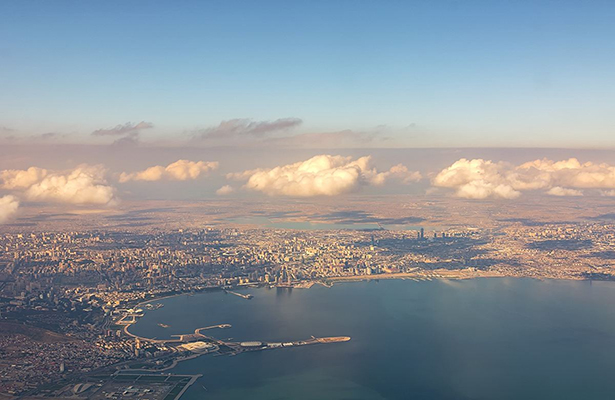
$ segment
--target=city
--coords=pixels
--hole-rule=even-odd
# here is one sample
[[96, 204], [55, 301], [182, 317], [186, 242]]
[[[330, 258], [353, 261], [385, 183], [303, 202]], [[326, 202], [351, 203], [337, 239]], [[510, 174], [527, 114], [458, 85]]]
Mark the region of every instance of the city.
[[[49, 393], [55, 382], [70, 382], [75, 376], [92, 375], [117, 365], [142, 364], [145, 359], [153, 370], [162, 370], [186, 356], [168, 341], [149, 341], [133, 337], [127, 328], [146, 312], [161, 306], [153, 300], [184, 293], [220, 290], [250, 298], [232, 290], [262, 286], [286, 290], [309, 288], [315, 284], [329, 286], [337, 282], [373, 279], [461, 279], [483, 277], [528, 277], [540, 279], [613, 280], [615, 226], [610, 215], [591, 217], [579, 222], [532, 222], [530, 206], [525, 205], [528, 217], [494, 219], [458, 214], [459, 222], [472, 218], [477, 222], [466, 227], [441, 214], [442, 224], [456, 227], [416, 227], [403, 230], [386, 229], [379, 221], [376, 229], [299, 230], [228, 224], [164, 230], [151, 224], [130, 231], [121, 226], [79, 231], [47, 231], [44, 225], [28, 234], [20, 233], [19, 224], [6, 227], [13, 232], [0, 234], [1, 259], [0, 308], [2, 335], [1, 391], [10, 394]], [[359, 215], [365, 220], [400, 222], [363, 212], [338, 211], [336, 223], [349, 222], [349, 215]], [[416, 220], [434, 220], [437, 216], [424, 214], [426, 207], [416, 200], [414, 213]], [[168, 211], [155, 211], [150, 217], [164, 219]], [[298, 220], [297, 214], [289, 213], [283, 219]], [[455, 200], [440, 200], [455, 208]]]
[[82, 1], [0, 0], [0, 400], [603, 400], [613, 399], [615, 391], [615, 142], [615, 1], [433, 1], [129, 0]]

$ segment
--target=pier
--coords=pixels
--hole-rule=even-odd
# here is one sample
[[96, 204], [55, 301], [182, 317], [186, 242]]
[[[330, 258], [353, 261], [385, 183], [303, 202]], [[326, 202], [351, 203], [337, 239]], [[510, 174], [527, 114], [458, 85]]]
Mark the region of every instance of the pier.
[[225, 290], [224, 289], [225, 293], [235, 295], [242, 298], [247, 299], [252, 299], [254, 296], [251, 294], [243, 294], [229, 290]]

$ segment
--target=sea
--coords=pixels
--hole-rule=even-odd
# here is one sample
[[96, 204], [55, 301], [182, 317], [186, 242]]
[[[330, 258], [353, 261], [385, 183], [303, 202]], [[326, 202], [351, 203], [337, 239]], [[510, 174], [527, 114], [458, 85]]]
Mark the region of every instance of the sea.
[[147, 337], [168, 338], [172, 335], [193, 332], [196, 328], [220, 324], [231, 324], [233, 328], [208, 331], [214, 337], [236, 341], [284, 342], [325, 336], [351, 336], [350, 342], [276, 349], [225, 356], [206, 355], [179, 363], [171, 373], [204, 375], [183, 395], [182, 399], [333, 399], [526, 400], [535, 399], [582, 400], [615, 399], [615, 283], [603, 282], [523, 279], [517, 278], [486, 278], [466, 280], [390, 280], [338, 283], [329, 288], [317, 285], [307, 289], [256, 288], [238, 290], [255, 296], [250, 300], [220, 291], [178, 296], [161, 300], [165, 307], [150, 311], [130, 328], [131, 332]]

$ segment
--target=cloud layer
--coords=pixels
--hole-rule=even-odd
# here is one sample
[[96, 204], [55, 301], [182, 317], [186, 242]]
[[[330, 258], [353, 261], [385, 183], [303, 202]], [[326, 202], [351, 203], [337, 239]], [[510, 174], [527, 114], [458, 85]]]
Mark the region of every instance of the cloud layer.
[[438, 173], [432, 181], [433, 186], [453, 188], [457, 197], [474, 199], [495, 198], [502, 198], [511, 199], [519, 197], [523, 191], [534, 190], [544, 190], [546, 194], [558, 196], [579, 196], [584, 195], [582, 189], [600, 189], [606, 192], [615, 189], [615, 167], [605, 163], [599, 164], [590, 162], [582, 163], [573, 157], [567, 160], [555, 161], [545, 159], [532, 161], [516, 166], [508, 163], [479, 159], [468, 160], [461, 159]]
[[0, 198], [0, 224], [1, 224], [9, 220], [16, 212], [19, 206], [19, 201], [14, 196], [10, 195], [6, 195]]
[[307, 160], [270, 169], [257, 169], [226, 175], [230, 179], [242, 179], [247, 180], [245, 188], [266, 193], [273, 196], [291, 196], [300, 197], [323, 196], [332, 196], [353, 191], [362, 186], [373, 185], [381, 185], [390, 179], [398, 179], [405, 183], [421, 179], [419, 173], [409, 171], [406, 167], [400, 164], [387, 171], [379, 172], [374, 168], [370, 167], [371, 157], [367, 156], [354, 160], [350, 157], [326, 155], [318, 155]]
[[115, 189], [107, 183], [104, 176], [106, 171], [102, 166], [95, 166], [81, 165], [70, 171], [50, 171], [42, 168], [32, 167], [25, 170], [6, 170], [0, 171], [1, 189], [14, 190], [20, 193], [29, 201], [46, 201], [75, 204], [95, 204], [106, 205], [115, 201]]
[[153, 166], [139, 172], [129, 173], [121, 173], [119, 180], [122, 184], [129, 181], [150, 181], [171, 180], [180, 181], [193, 180], [198, 178], [202, 175], [217, 169], [220, 163], [216, 162], [211, 162], [201, 161], [195, 162], [187, 160], [179, 160], [166, 166]]

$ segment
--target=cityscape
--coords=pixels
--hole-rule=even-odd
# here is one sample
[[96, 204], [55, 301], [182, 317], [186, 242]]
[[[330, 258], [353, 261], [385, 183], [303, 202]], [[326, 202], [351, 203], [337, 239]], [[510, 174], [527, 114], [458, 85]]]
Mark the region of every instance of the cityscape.
[[129, 0], [82, 1], [0, 0], [0, 400], [610, 400], [615, 392], [615, 170], [615, 1], [433, 1]]
[[[128, 328], [145, 314], [163, 305], [156, 301], [169, 296], [210, 291], [223, 291], [250, 300], [249, 288], [266, 287], [275, 290], [307, 290], [314, 285], [331, 286], [345, 281], [393, 279], [421, 280], [507, 277], [578, 280], [614, 280], [615, 232], [612, 214], [576, 215], [564, 206], [559, 209], [561, 221], [535, 221], [530, 216], [536, 212], [529, 203], [524, 205], [525, 216], [512, 209], [495, 216], [490, 212], [464, 211], [463, 201], [442, 198], [436, 202], [402, 197], [385, 200], [406, 211], [394, 211], [395, 217], [350, 209], [331, 212], [330, 223], [344, 224], [375, 220], [376, 228], [307, 230], [298, 229], [264, 228], [257, 225], [222, 223], [203, 214], [184, 229], [178, 221], [168, 228], [160, 227], [155, 221], [168, 219], [177, 212], [171, 208], [130, 210], [120, 219], [115, 213], [100, 220], [122, 221], [134, 215], [153, 223], [127, 230], [120, 222], [116, 227], [95, 226], [102, 223], [90, 219], [91, 229], [75, 231], [72, 224], [53, 223], [57, 230], [49, 231], [46, 221], [25, 231], [19, 224], [8, 225], [0, 236], [1, 260], [0, 314], [3, 327], [2, 342], [1, 392], [17, 395], [60, 395], [104, 372], [111, 375], [123, 367], [153, 372], [165, 371], [183, 359], [212, 352], [233, 353], [232, 346], [198, 331], [175, 340], [154, 340], [133, 335]], [[273, 221], [298, 222], [310, 217], [291, 211], [293, 202], [277, 205]], [[244, 215], [268, 215], [270, 204], [254, 204], [243, 211]], [[357, 201], [354, 205], [387, 209], [373, 202]], [[261, 342], [249, 342], [246, 346], [262, 347]], [[595, 198], [596, 208], [600, 208], [604, 199]], [[417, 225], [400, 229], [399, 222]], [[210, 219], [199, 228], [198, 218]], [[267, 347], [283, 347], [282, 343], [263, 345]], [[441, 207], [450, 211], [433, 213]], [[398, 229], [386, 229], [387, 223]]]

